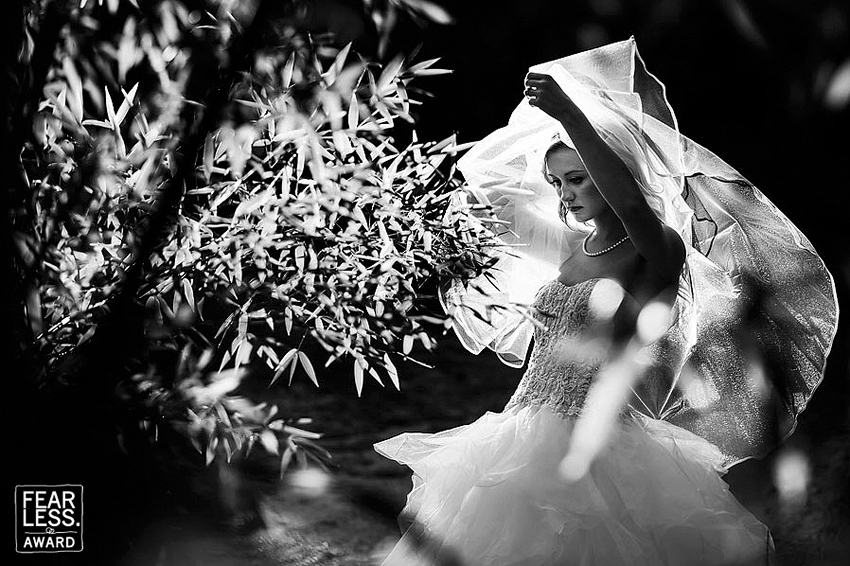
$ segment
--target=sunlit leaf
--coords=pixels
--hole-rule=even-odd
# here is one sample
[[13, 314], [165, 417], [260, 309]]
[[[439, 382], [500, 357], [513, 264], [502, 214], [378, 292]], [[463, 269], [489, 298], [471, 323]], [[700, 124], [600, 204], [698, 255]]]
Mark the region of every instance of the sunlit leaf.
[[285, 315], [284, 323], [285, 329], [287, 334], [291, 335], [292, 328], [293, 322], [292, 311], [290, 307], [286, 307], [284, 311], [284, 317]]
[[355, 385], [358, 397], [360, 397], [362, 393], [363, 383], [364, 383], [363, 368], [358, 360], [354, 360], [353, 369]]
[[275, 454], [279, 454], [279, 441], [277, 435], [273, 431], [269, 430], [262, 430], [259, 435], [259, 439], [263, 447], [270, 453]]
[[297, 348], [292, 348], [284, 355], [278, 364], [273, 377], [271, 381], [271, 384], [275, 383], [283, 373], [290, 365], [294, 365], [295, 358], [298, 352]]
[[325, 84], [329, 86], [333, 84], [337, 77], [343, 69], [352, 44], [349, 43], [339, 51], [333, 63], [323, 75]]
[[384, 366], [391, 381], [397, 390], [400, 390], [400, 386], [397, 369], [386, 352], [383, 357]]
[[83, 92], [82, 81], [71, 58], [67, 56], [62, 60], [63, 71], [69, 87], [67, 98], [68, 105], [72, 112], [78, 123], [82, 123], [83, 119]]
[[295, 52], [293, 51], [289, 56], [283, 70], [282, 79], [282, 83], [284, 88], [288, 88], [291, 86], [295, 62]]
[[120, 106], [115, 114], [115, 120], [116, 128], [121, 125], [133, 103], [139, 85], [136, 83], [129, 92], [122, 91], [124, 98]]
[[118, 130], [118, 122], [113, 102], [111, 96], [107, 87], [104, 87], [105, 101], [105, 106], [109, 122], [113, 130]]
[[396, 79], [403, 63], [404, 59], [403, 55], [397, 55], [385, 66], [376, 83], [376, 92], [384, 96], [389, 94], [392, 92], [391, 85]]
[[435, 23], [447, 25], [454, 23], [454, 18], [443, 8], [437, 4], [428, 0], [398, 0]]
[[280, 477], [283, 478], [285, 471], [289, 468], [294, 452], [294, 450], [290, 447], [288, 445], [281, 456], [280, 465]]
[[208, 467], [214, 460], [216, 451], [219, 441], [218, 437], [213, 437], [209, 442], [206, 449], [205, 454], [205, 463]]
[[211, 177], [214, 164], [215, 150], [214, 134], [211, 133], [207, 135], [204, 146], [203, 158], [202, 162], [204, 174], [207, 181], [209, 181]]
[[448, 74], [452, 74], [454, 71], [447, 69], [442, 69], [431, 68], [427, 69], [420, 70], [416, 72], [416, 76], [435, 76]]
[[439, 58], [432, 58], [415, 64], [408, 67], [407, 72], [411, 73], [415, 73], [418, 71], [429, 68], [441, 59]]
[[298, 355], [300, 361], [305, 371], [312, 382], [318, 387], [319, 386], [313, 366], [308, 356], [304, 352], [299, 350]]
[[384, 384], [380, 376], [377, 372], [374, 367], [370, 366], [368, 369], [369, 374], [370, 374], [383, 388]]
[[113, 124], [108, 121], [96, 120], [92, 119], [82, 120], [82, 125], [87, 126], [95, 126], [107, 129], [113, 129]]
[[291, 386], [300, 356], [293, 357], [289, 367], [289, 376], [288, 385]]

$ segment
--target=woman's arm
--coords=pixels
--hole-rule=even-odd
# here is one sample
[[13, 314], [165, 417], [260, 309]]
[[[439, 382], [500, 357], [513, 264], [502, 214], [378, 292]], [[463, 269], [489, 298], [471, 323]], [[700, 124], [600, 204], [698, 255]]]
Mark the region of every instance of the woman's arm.
[[634, 177], [623, 162], [598, 134], [584, 114], [549, 75], [530, 72], [526, 79], [526, 92], [530, 104], [542, 110], [560, 122], [566, 130], [597, 189], [623, 224], [637, 251], [660, 277], [671, 280], [678, 276], [683, 263], [685, 251], [683, 242], [676, 232], [659, 220], [646, 201]]

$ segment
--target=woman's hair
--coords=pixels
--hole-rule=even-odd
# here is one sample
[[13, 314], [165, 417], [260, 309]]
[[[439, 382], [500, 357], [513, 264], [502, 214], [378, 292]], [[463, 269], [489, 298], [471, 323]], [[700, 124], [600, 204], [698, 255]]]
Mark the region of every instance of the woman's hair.
[[[662, 223], [665, 219], [664, 208], [664, 203], [659, 190], [655, 190], [645, 177], [634, 155], [624, 150], [620, 151], [618, 147], [609, 145], [623, 162], [634, 177], [647, 203]], [[563, 149], [576, 150], [559, 138], [549, 145], [543, 155], [541, 176], [548, 182], [552, 184], [547, 173], [547, 164], [549, 156], [556, 151]], [[565, 204], [559, 200], [559, 217], [567, 226], [571, 228]]]

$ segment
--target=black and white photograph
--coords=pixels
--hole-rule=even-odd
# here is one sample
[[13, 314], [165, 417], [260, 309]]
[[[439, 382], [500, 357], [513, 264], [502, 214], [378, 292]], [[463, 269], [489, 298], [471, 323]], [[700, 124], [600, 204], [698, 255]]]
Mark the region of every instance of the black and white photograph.
[[839, 316], [850, 292], [850, 172], [850, 3], [834, 0], [9, 0], [3, 35], [0, 101], [0, 373], [5, 378], [6, 556], [25, 566], [840, 566], [850, 557], [850, 341]]

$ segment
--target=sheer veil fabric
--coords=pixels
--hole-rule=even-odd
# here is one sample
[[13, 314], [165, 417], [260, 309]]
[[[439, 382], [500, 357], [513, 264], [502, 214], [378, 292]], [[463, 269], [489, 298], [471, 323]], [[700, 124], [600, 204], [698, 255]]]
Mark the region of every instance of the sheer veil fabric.
[[[590, 120], [599, 134], [625, 162], [664, 222], [678, 231], [688, 248], [671, 325], [663, 337], [645, 349], [653, 361], [643, 377], [639, 410], [652, 420], [673, 424], [704, 438], [721, 449], [725, 467], [766, 452], [792, 432], [798, 416], [821, 381], [837, 325], [838, 308], [834, 281], [808, 239], [750, 182], [714, 154], [681, 134], [663, 84], [646, 70], [633, 38], [532, 67], [532, 71], [550, 74]], [[571, 142], [560, 124], [523, 100], [514, 110], [507, 125], [476, 144], [458, 163], [469, 188], [465, 203], [491, 204], [502, 223], [499, 236], [503, 244], [496, 268], [465, 285], [456, 280], [440, 291], [444, 308], [453, 316], [454, 330], [465, 347], [476, 354], [489, 347], [508, 365], [522, 367], [533, 335], [534, 321], [525, 311], [539, 287], [558, 276], [558, 267], [580, 244], [585, 227], [568, 227], [559, 219], [557, 194], [543, 177], [543, 153], [556, 140]]]

